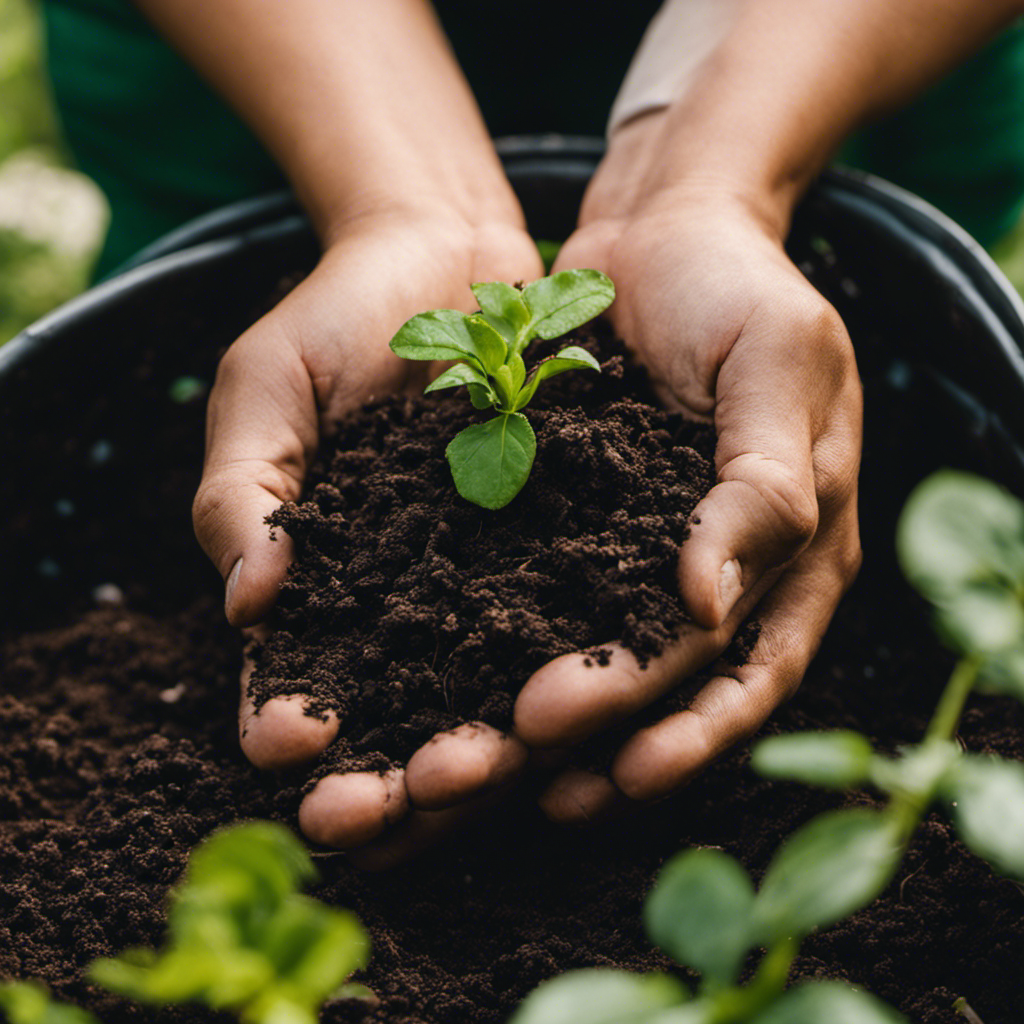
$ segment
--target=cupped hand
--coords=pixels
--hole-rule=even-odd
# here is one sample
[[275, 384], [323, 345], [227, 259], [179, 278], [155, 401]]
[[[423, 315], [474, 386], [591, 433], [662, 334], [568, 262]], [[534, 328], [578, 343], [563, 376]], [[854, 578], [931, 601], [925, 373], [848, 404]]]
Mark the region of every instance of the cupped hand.
[[[392, 209], [357, 218], [340, 231], [311, 275], [231, 346], [220, 364], [208, 407], [206, 459], [192, 514], [197, 538], [225, 580], [225, 608], [232, 625], [255, 627], [270, 613], [294, 551], [285, 534], [272, 541], [264, 519], [284, 501], [297, 500], [320, 434], [344, 412], [373, 397], [405, 390], [422, 391], [431, 368], [395, 357], [387, 343], [405, 319], [431, 308], [475, 309], [470, 284], [479, 281], [533, 279], [543, 273], [535, 244], [513, 218], [474, 225], [435, 211]], [[440, 737], [412, 759], [408, 788], [402, 771], [385, 777], [361, 774], [327, 776], [310, 792], [300, 810], [300, 825], [310, 839], [341, 847], [359, 846], [409, 814], [411, 807], [449, 807], [483, 790], [517, 768], [524, 756], [521, 743], [477, 729], [460, 737]], [[243, 669], [240, 732], [243, 751], [258, 768], [277, 769], [312, 761], [333, 739], [340, 725], [334, 715], [323, 719], [307, 715], [303, 696], [276, 697], [255, 711], [246, 688], [252, 665]], [[415, 831], [423, 826], [419, 821], [406, 822]]]
[[[756, 730], [772, 710], [794, 692], [861, 560], [855, 504], [861, 429], [861, 389], [849, 338], [837, 313], [809, 284], [785, 254], [777, 224], [735, 191], [713, 183], [616, 192], [598, 179], [585, 204], [580, 228], [563, 247], [556, 268], [596, 267], [614, 279], [618, 295], [610, 314], [619, 333], [649, 370], [662, 400], [688, 417], [713, 421], [717, 432], [716, 485], [697, 507], [679, 559], [679, 591], [695, 623], [644, 670], [626, 650], [616, 649], [607, 667], [584, 667], [584, 655], [568, 655], [544, 667], [524, 686], [515, 709], [516, 732], [530, 747], [567, 747], [629, 717], [710, 664], [714, 674], [683, 710], [637, 732], [618, 750], [608, 778], [577, 770], [562, 772], [541, 797], [548, 816], [562, 821], [588, 821], [613, 807], [662, 797], [689, 780], [715, 757]], [[761, 634], [747, 663], [738, 667], [715, 663], [738, 627], [755, 608]]]

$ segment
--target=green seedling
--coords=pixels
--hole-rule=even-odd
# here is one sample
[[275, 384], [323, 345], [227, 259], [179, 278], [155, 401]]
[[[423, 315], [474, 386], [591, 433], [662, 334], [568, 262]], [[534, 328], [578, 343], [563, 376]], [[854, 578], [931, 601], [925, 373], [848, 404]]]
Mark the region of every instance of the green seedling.
[[572, 369], [601, 370], [593, 356], [580, 346], [568, 346], [527, 371], [522, 354], [533, 338], [552, 339], [571, 331], [604, 311], [615, 298], [611, 280], [597, 270], [567, 270], [531, 283], [521, 289], [502, 282], [477, 283], [471, 287], [481, 312], [471, 315], [444, 309], [426, 312], [409, 319], [390, 341], [390, 348], [399, 356], [413, 360], [457, 360], [427, 387], [428, 392], [465, 385], [475, 409], [495, 409], [497, 416], [464, 429], [447, 445], [446, 454], [457, 490], [465, 499], [491, 510], [505, 507], [525, 485], [536, 455], [536, 436], [523, 412], [544, 380]]
[[[676, 961], [701, 975], [695, 993], [670, 977], [603, 970], [571, 972], [541, 986], [529, 996], [509, 1024], [819, 1024], [830, 1019], [848, 1024], [896, 1024], [905, 1018], [870, 995], [836, 982], [807, 982], [786, 990], [788, 975], [801, 940], [816, 928], [829, 926], [867, 905], [892, 881], [912, 835], [931, 806], [945, 801], [961, 840], [1003, 874], [1024, 881], [1024, 764], [962, 751], [954, 739], [965, 702], [974, 688], [1024, 698], [1024, 504], [995, 484], [967, 474], [943, 471], [925, 480], [909, 498], [897, 528], [897, 551], [906, 576], [934, 606], [937, 631], [960, 656], [920, 745], [906, 746], [894, 757], [877, 754], [866, 737], [851, 731], [796, 734], [765, 739], [753, 751], [752, 764], [761, 774], [839, 790], [867, 785], [886, 796], [882, 807], [833, 811], [813, 819], [780, 846], [757, 890], [742, 865], [725, 853], [709, 849], [684, 851], [666, 865], [644, 907], [649, 937]], [[965, 1003], [956, 1009], [970, 1020], [979, 1018]]]
[[[94, 961], [88, 972], [91, 980], [117, 993], [151, 1005], [197, 1002], [216, 1010], [229, 1010], [244, 1024], [317, 1024], [320, 1006], [328, 999], [371, 996], [364, 986], [345, 984], [352, 973], [367, 963], [369, 940], [355, 916], [300, 894], [300, 886], [315, 879], [317, 873], [304, 846], [286, 828], [269, 822], [254, 822], [219, 831], [192, 852], [186, 873], [169, 900], [166, 944], [162, 950], [133, 949], [116, 958]], [[76, 1024], [80, 1022], [43, 1018], [37, 1024]]]

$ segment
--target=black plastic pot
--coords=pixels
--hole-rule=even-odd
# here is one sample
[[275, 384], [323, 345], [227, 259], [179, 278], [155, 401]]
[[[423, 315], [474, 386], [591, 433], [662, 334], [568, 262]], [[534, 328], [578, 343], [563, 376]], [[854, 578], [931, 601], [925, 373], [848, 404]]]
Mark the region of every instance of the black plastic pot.
[[[283, 276], [312, 267], [318, 255], [315, 238], [290, 196], [278, 195], [233, 206], [186, 226], [145, 251], [123, 272], [39, 321], [0, 350], [0, 438], [6, 458], [1, 492], [7, 508], [2, 544], [4, 621], [13, 629], [52, 619], [55, 611], [87, 603], [96, 585], [131, 581], [140, 601], [171, 606], [214, 580], [191, 536], [187, 504], [173, 493], [194, 488], [199, 472], [202, 401], [187, 397], [211, 382], [219, 351], [269, 306]], [[867, 556], [889, 551], [895, 514], [910, 487], [935, 465], [952, 464], [984, 472], [1024, 494], [1024, 306], [980, 247], [935, 209], [878, 179], [836, 171], [826, 174], [801, 205], [790, 240], [791, 254], [842, 313], [855, 340], [867, 397], [862, 519]], [[560, 238], [571, 232], [582, 192], [601, 154], [598, 140], [545, 137], [502, 140], [500, 150], [535, 237]], [[148, 580], [144, 564], [154, 544], [180, 552], [180, 579]]]

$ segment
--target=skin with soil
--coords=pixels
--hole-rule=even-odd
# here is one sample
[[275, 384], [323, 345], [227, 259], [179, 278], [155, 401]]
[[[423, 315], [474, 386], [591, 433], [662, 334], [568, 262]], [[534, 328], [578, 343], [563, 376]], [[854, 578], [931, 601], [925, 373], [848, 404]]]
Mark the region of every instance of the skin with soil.
[[306, 501], [284, 505], [270, 520], [295, 542], [296, 560], [280, 597], [268, 641], [256, 652], [251, 691], [257, 705], [286, 692], [310, 694], [312, 714], [335, 710], [342, 724], [339, 738], [314, 774], [348, 769], [385, 771], [406, 761], [432, 735], [472, 720], [508, 730], [516, 693], [535, 670], [563, 654], [619, 640], [643, 661], [658, 652], [689, 618], [677, 594], [676, 561], [691, 512], [713, 483], [714, 432], [657, 408], [641, 372], [601, 324], [582, 333], [536, 345], [527, 353], [532, 363], [570, 343], [587, 347], [602, 364], [602, 372], [577, 371], [552, 382], [529, 412], [541, 452], [527, 485], [510, 506], [495, 513], [470, 504], [456, 494], [443, 450], [456, 432], [480, 418], [463, 395], [383, 400], [352, 417], [326, 442], [308, 481]]
[[[99, 582], [115, 582], [124, 596], [84, 586], [61, 602], [32, 601], [32, 619], [8, 620], [0, 644], [0, 976], [45, 979], [60, 996], [98, 1011], [105, 1021], [213, 1021], [216, 1016], [195, 1008], [147, 1011], [104, 994], [81, 980], [81, 970], [92, 958], [161, 939], [163, 901], [193, 845], [219, 824], [251, 817], [272, 817], [292, 824], [309, 772], [263, 777], [238, 751], [235, 720], [240, 641], [223, 620], [219, 582], [187, 540], [188, 510], [198, 473], [204, 411], [200, 400], [177, 407], [156, 442], [153, 488], [120, 487], [112, 476], [101, 501], [115, 522], [134, 523], [141, 536], [107, 558]], [[323, 880], [315, 894], [355, 910], [370, 928], [375, 949], [364, 980], [379, 996], [379, 1006], [328, 1005], [324, 1021], [383, 1024], [498, 1024], [539, 980], [569, 968], [607, 964], [645, 971], [667, 965], [641, 934], [639, 908], [659, 866], [678, 849], [693, 844], [721, 847], [759, 875], [782, 839], [807, 818], [832, 807], [870, 802], [871, 796], [821, 793], [756, 778], [739, 748], [671, 800], [588, 831], [565, 831], [545, 823], [528, 790], [414, 863], [382, 875], [361, 874], [340, 854], [316, 853]], [[795, 967], [799, 976], [845, 978], [890, 1001], [917, 1023], [958, 1024], [952, 1001], [963, 995], [986, 1024], [1016, 1024], [1021, 1018], [1018, 971], [1024, 955], [1024, 895], [959, 846], [942, 816], [930, 816], [892, 886], [873, 907], [807, 941]], [[896, 575], [883, 543], [875, 543], [797, 697], [766, 726], [766, 733], [818, 728], [860, 728], [887, 751], [918, 738], [953, 662], [930, 637], [924, 614]], [[1024, 759], [1024, 709], [1011, 699], [974, 698], [960, 732], [969, 749]], [[688, 443], [676, 448], [659, 435], [644, 442], [653, 452], [703, 465]], [[67, 538], [94, 545], [96, 520], [69, 518]], [[544, 410], [538, 435], [559, 421], [583, 430], [572, 405], [562, 421]], [[380, 423], [423, 405], [414, 401], [367, 414]], [[555, 644], [608, 640], [600, 620], [586, 639], [552, 634]], [[388, 738], [387, 758], [400, 758], [418, 736]], [[283, 600], [284, 622], [303, 606], [299, 584]], [[914, 446], [914, 420], [897, 425], [905, 450]], [[142, 389], [137, 399], [140, 418], [159, 403]], [[460, 425], [437, 414], [437, 439]], [[15, 515], [10, 528], [16, 538], [31, 517]], [[595, 401], [619, 372], [609, 367]], [[652, 415], [631, 410], [634, 424]]]

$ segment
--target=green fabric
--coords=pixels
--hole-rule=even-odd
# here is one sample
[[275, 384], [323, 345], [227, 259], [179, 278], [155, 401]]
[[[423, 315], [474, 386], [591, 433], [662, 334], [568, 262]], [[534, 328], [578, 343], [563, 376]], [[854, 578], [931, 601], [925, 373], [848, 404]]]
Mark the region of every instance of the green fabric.
[[[113, 207], [111, 229], [97, 272], [100, 277], [149, 242], [191, 218], [229, 202], [280, 187], [283, 178], [252, 134], [158, 36], [127, 0], [48, 0], [44, 1], [51, 75], [68, 142], [79, 164], [105, 191]], [[881, 175], [933, 202], [985, 244], [993, 243], [1015, 226], [1024, 205], [1024, 24], [1019, 24], [905, 110], [853, 137], [842, 151], [841, 160]], [[541, 34], [551, 48], [512, 66], [496, 61], [487, 40], [493, 35], [494, 8], [473, 0], [438, 0], [441, 16], [494, 134], [559, 130], [565, 133], [600, 133], [611, 101], [646, 22], [658, 4], [652, 0], [626, 6], [613, 24], [587, 15], [587, 4], [558, 5], [580, 32], [567, 51], [560, 31]], [[519, 0], [517, 25], [550, 19], [550, 5], [536, 0]]]
[[1024, 21], [1010, 28], [986, 48], [905, 109], [855, 135], [840, 153], [840, 161], [873, 172], [921, 196], [948, 214], [984, 244], [990, 246], [1014, 228], [1024, 208]]
[[193, 217], [243, 197], [282, 187], [285, 179], [254, 137], [187, 65], [156, 34], [133, 6], [121, 0], [55, 0], [44, 4], [50, 74], [65, 135], [79, 168], [94, 179], [110, 200], [112, 215], [110, 229], [95, 274], [100, 278], [145, 245]]

